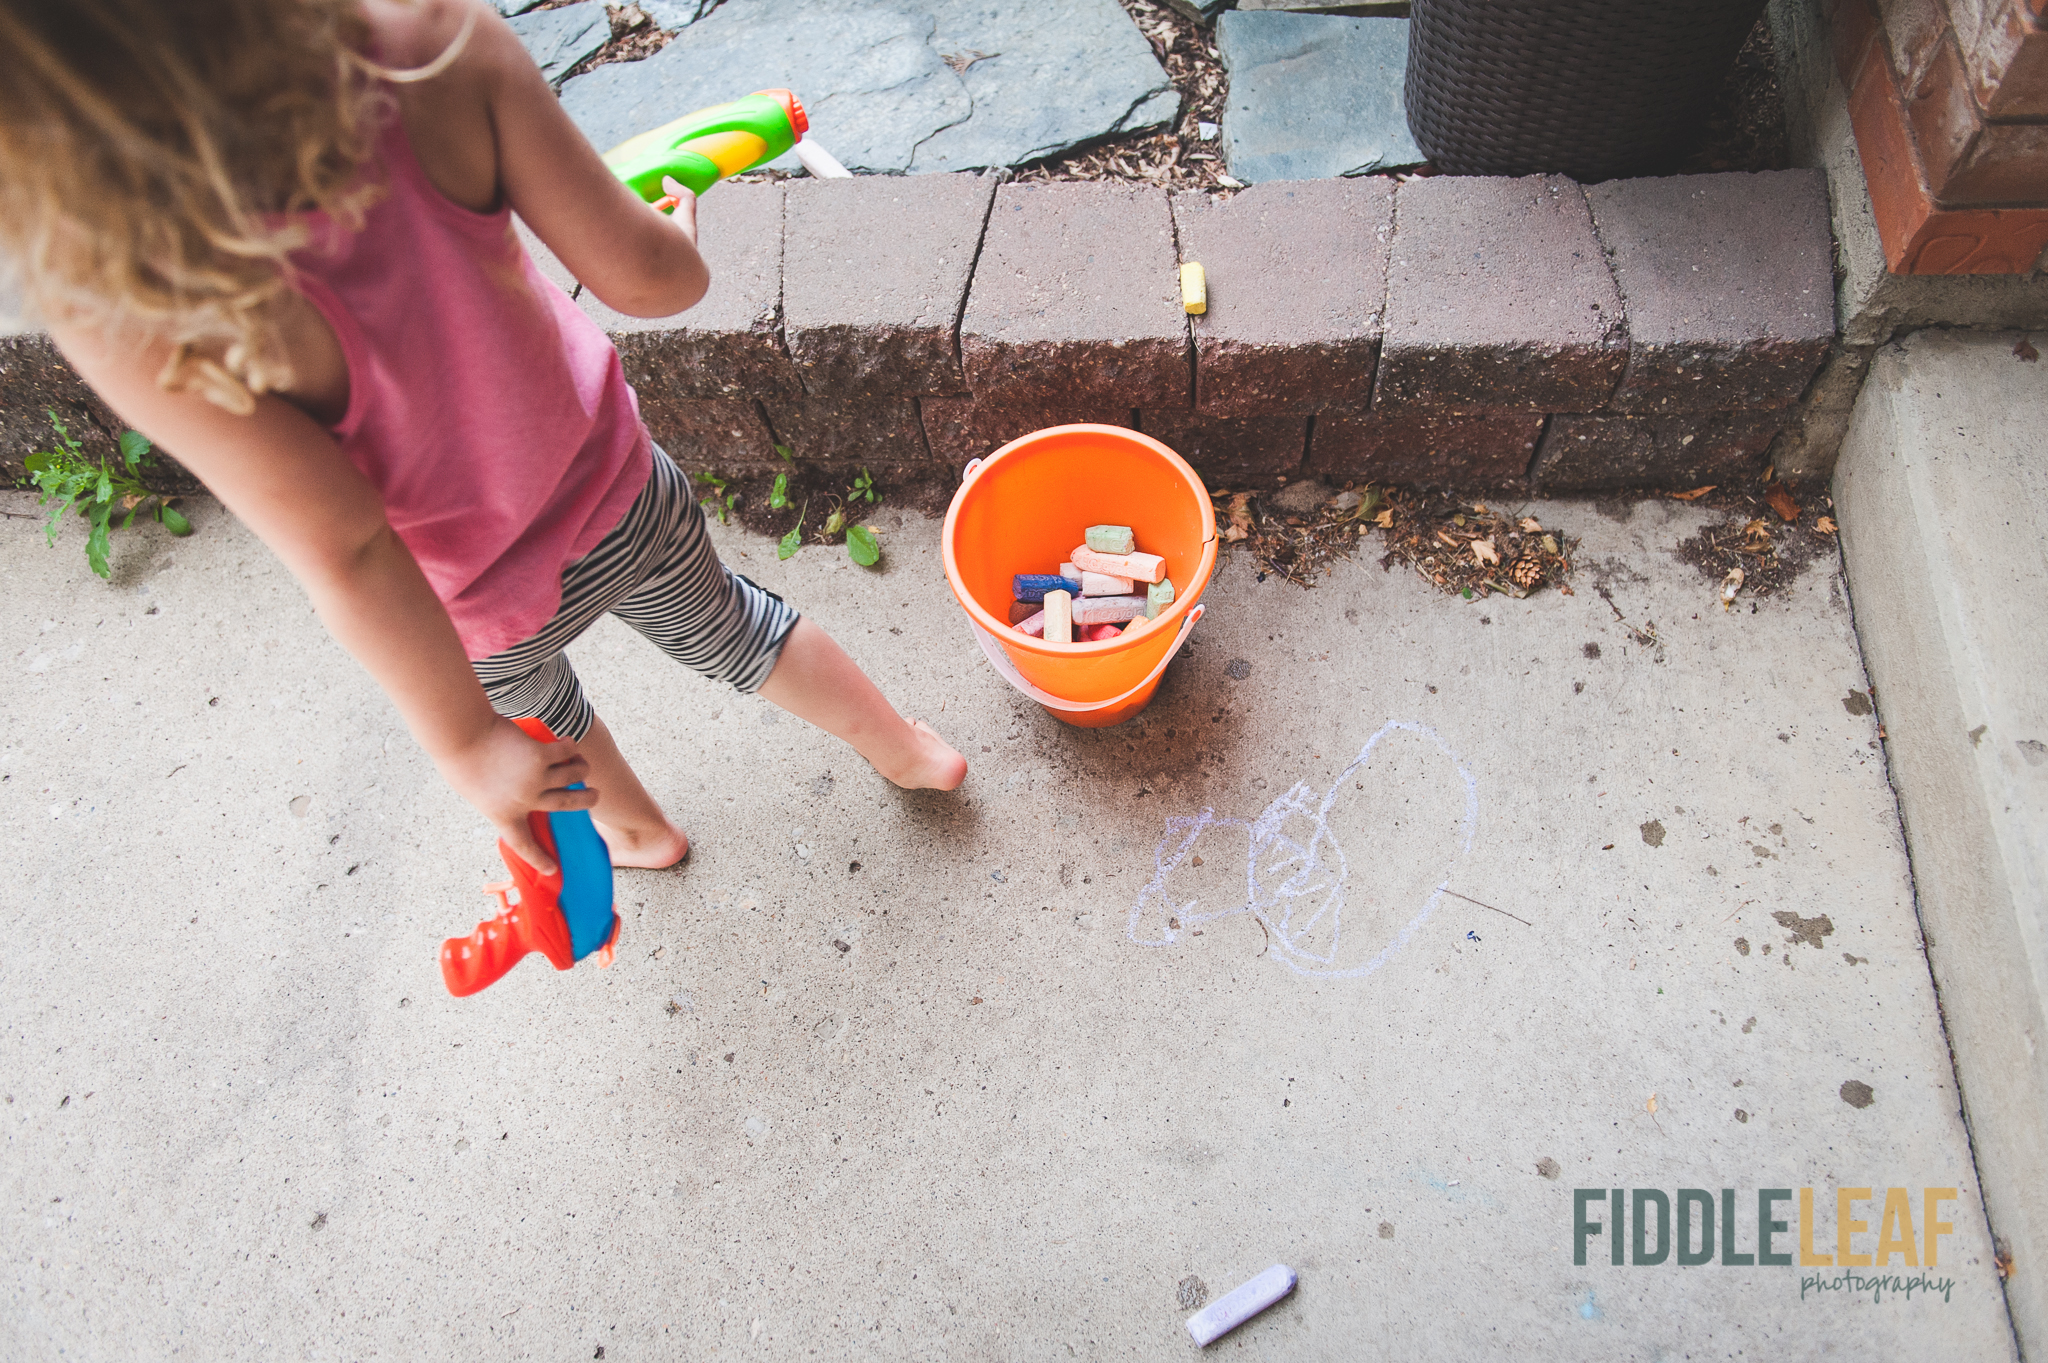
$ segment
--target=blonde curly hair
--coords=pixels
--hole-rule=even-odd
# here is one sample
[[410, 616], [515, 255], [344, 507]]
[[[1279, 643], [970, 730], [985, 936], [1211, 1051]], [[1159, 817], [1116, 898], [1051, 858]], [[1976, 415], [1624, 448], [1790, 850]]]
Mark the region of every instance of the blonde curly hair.
[[27, 305], [45, 318], [139, 329], [173, 345], [159, 384], [197, 393], [233, 412], [250, 413], [257, 393], [290, 386], [292, 373], [272, 319], [273, 304], [290, 286], [290, 254], [312, 240], [307, 216], [318, 212], [351, 229], [382, 190], [368, 164], [389, 103], [383, 80], [425, 78], [446, 67], [471, 32], [473, 12], [449, 50], [426, 69], [391, 73], [368, 58], [369, 29], [356, 0], [0, 0], [0, 255], [9, 258]]

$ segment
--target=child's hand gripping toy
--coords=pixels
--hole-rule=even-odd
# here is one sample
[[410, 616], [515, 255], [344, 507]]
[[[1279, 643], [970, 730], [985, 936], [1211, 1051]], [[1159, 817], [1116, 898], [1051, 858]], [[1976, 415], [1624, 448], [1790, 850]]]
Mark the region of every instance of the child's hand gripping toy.
[[676, 199], [663, 185], [671, 179], [700, 196], [721, 179], [748, 171], [793, 150], [814, 178], [842, 178], [851, 175], [829, 153], [805, 137], [809, 124], [802, 105], [790, 90], [772, 88], [689, 114], [657, 129], [635, 136], [604, 154], [605, 163], [644, 200], [663, 210], [674, 207]]
[[[556, 856], [560, 869], [544, 877], [500, 839], [498, 849], [513, 880], [484, 887], [500, 899], [501, 912], [480, 924], [469, 937], [445, 939], [440, 957], [444, 981], [451, 994], [462, 997], [481, 991], [505, 975], [530, 952], [540, 951], [556, 969], [564, 971], [594, 953], [602, 967], [610, 965], [620, 923], [614, 911], [612, 868], [609, 853], [587, 810], [550, 813], [530, 812], [527, 821], [537, 841]], [[555, 735], [537, 718], [515, 721], [537, 742], [555, 742]]]

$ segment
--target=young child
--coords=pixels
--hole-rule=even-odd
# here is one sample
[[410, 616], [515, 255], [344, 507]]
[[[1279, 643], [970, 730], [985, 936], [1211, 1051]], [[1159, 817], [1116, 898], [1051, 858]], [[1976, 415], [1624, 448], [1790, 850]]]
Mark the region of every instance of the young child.
[[[295, 574], [331, 632], [381, 684], [447, 781], [532, 865], [554, 869], [527, 829], [526, 811], [590, 808], [620, 865], [664, 867], [687, 855], [688, 841], [634, 775], [560, 650], [609, 610], [689, 667], [766, 698], [845, 740], [899, 787], [954, 789], [966, 760], [921, 722], [906, 722], [825, 632], [718, 561], [687, 480], [649, 438], [610, 342], [523, 254], [510, 219], [515, 211], [600, 300], [629, 316], [662, 317], [692, 306], [709, 287], [688, 192], [672, 217], [654, 211], [614, 178], [572, 123], [507, 25], [479, 0], [0, 0], [0, 249], [65, 355], [120, 415], [191, 469]], [[539, 715], [563, 741], [539, 745], [510, 720]]]

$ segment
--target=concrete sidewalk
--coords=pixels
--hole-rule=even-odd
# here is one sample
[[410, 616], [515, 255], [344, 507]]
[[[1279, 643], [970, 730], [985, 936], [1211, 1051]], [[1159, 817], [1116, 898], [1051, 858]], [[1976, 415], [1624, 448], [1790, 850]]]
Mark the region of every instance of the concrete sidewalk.
[[[1456, 602], [1364, 554], [1306, 593], [1226, 557], [1194, 641], [1141, 721], [1099, 733], [1066, 729], [1004, 688], [975, 650], [939, 573], [936, 522], [883, 518], [886, 572], [871, 577], [817, 546], [780, 565], [766, 540], [720, 531], [727, 559], [831, 628], [908, 712], [930, 717], [974, 763], [958, 795], [899, 794], [819, 732], [684, 673], [608, 620], [574, 654], [602, 712], [698, 844], [685, 870], [622, 874], [620, 963], [558, 976], [534, 960], [476, 999], [448, 999], [435, 970], [439, 938], [472, 926], [497, 869], [484, 826], [447, 789], [263, 548], [208, 502], [192, 540], [125, 539], [111, 587], [86, 574], [75, 526], [54, 552], [26, 520], [0, 533], [0, 831], [14, 850], [0, 929], [6, 1355], [87, 1358], [1181, 1358], [1183, 1296], [1216, 1295], [1278, 1260], [1300, 1270], [1299, 1293], [1215, 1348], [1232, 1356], [1317, 1359], [2014, 1356], [1857, 646], [1834, 565], [1815, 564], [1787, 595], [1728, 612], [1671, 550], [1711, 513], [1655, 502], [1531, 508], [1584, 543], [1576, 596]], [[1871, 1190], [1852, 1249], [1872, 1252], [1888, 1187], [1905, 1189], [1919, 1247], [1927, 1188], [1956, 1188], [1936, 1266], [1885, 1271], [1953, 1281], [1948, 1291], [1854, 1288], [1836, 1267], [1612, 1266], [1604, 1230], [1574, 1265], [1574, 1189], [1732, 1189], [1739, 1254], [1756, 1251], [1758, 1189], [1813, 1189], [1812, 1250], [1836, 1255], [1836, 1189]], [[1251, 855], [1243, 827], [1212, 825], [1159, 877], [1207, 809], [1310, 848], [1344, 891], [1341, 937], [1269, 908], [1196, 922], [1299, 868], [1278, 838]], [[1796, 1190], [1774, 1248], [1800, 1257]]]

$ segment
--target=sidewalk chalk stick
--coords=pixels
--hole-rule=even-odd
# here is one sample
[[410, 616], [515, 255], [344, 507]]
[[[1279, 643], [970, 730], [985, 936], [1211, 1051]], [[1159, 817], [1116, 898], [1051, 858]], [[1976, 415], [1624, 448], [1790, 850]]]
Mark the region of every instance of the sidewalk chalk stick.
[[1111, 623], [1103, 623], [1084, 627], [1082, 637], [1088, 642], [1102, 642], [1121, 636], [1124, 631], [1118, 625]]
[[1186, 1324], [1196, 1344], [1205, 1346], [1287, 1296], [1296, 1287], [1297, 1275], [1291, 1268], [1276, 1264], [1189, 1317]]
[[1042, 606], [1038, 603], [1019, 601], [1013, 601], [1009, 609], [1009, 622], [1013, 625], [1020, 623], [1041, 611]]
[[1165, 561], [1161, 556], [1142, 553], [1115, 555], [1096, 552], [1083, 545], [1075, 548], [1072, 553], [1072, 562], [1084, 570], [1126, 577], [1149, 583], [1157, 582], [1165, 576]]
[[1016, 624], [1015, 628], [1021, 633], [1034, 637], [1043, 637], [1045, 625], [1045, 613], [1042, 609]]
[[1149, 585], [1147, 590], [1145, 614], [1149, 618], [1154, 618], [1175, 600], [1175, 589], [1170, 579], [1163, 579], [1158, 583]]
[[1207, 310], [1205, 269], [1198, 262], [1186, 262], [1180, 266], [1180, 279], [1183, 309], [1185, 313], [1191, 315], [1203, 315]]
[[1098, 553], [1117, 554], [1130, 554], [1135, 548], [1134, 534], [1129, 526], [1097, 525], [1086, 528], [1085, 533], [1086, 547]]
[[1127, 635], [1135, 635], [1152, 624], [1153, 620], [1141, 614], [1133, 618], [1125, 627], [1123, 632]]
[[1013, 596], [1016, 600], [1028, 602], [1041, 602], [1046, 593], [1053, 590], [1065, 590], [1071, 595], [1079, 595], [1082, 586], [1078, 579], [1069, 579], [1058, 575], [1040, 574], [1015, 574], [1013, 578]]
[[1070, 608], [1073, 620], [1080, 625], [1107, 623], [1121, 624], [1144, 613], [1145, 597], [1133, 595], [1106, 597], [1084, 597], [1073, 601]]
[[1081, 576], [1081, 596], [1092, 597], [1132, 594], [1136, 585], [1133, 579], [1089, 571], [1084, 571]]
[[1044, 638], [1047, 643], [1067, 644], [1072, 642], [1074, 598], [1065, 590], [1053, 590], [1046, 593], [1044, 599]]
[[1082, 570], [1069, 562], [1059, 565], [1059, 572], [1062, 577], [1075, 581], [1082, 581]]

